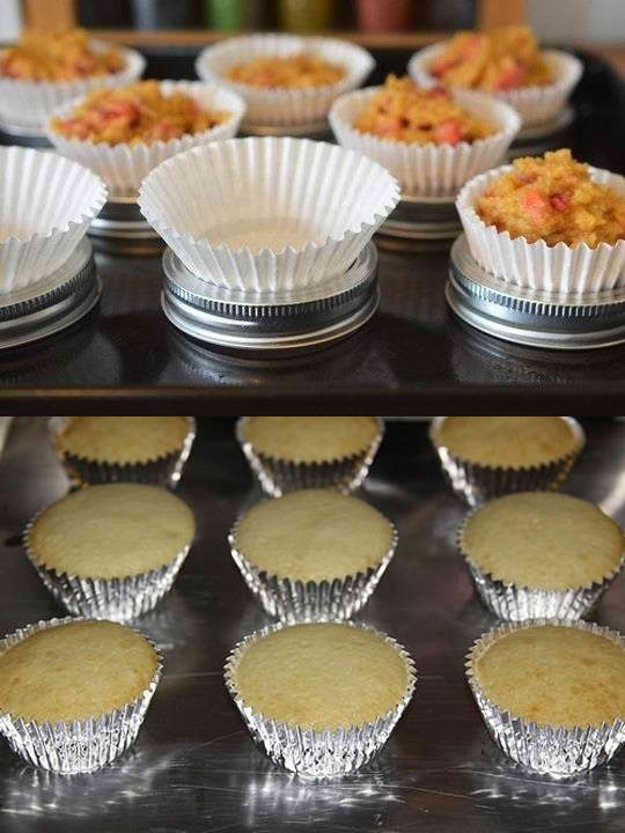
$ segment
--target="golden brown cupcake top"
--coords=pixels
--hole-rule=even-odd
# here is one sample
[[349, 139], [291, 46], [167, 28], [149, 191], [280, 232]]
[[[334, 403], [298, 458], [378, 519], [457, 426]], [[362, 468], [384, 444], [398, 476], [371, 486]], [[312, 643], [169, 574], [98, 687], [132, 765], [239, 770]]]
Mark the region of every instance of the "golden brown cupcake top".
[[60, 451], [89, 460], [117, 464], [145, 463], [166, 456], [182, 449], [190, 428], [190, 424], [186, 417], [88, 417], [72, 417], [65, 428], [57, 437], [57, 444]]
[[622, 558], [625, 543], [622, 531], [616, 523], [592, 503], [567, 495], [543, 492], [527, 492], [510, 495], [494, 500], [480, 508], [468, 520], [462, 533], [462, 547], [472, 562], [496, 579], [519, 586], [549, 590], [561, 590], [590, 586], [594, 582], [600, 582], [617, 568]]
[[318, 729], [346, 727], [376, 720], [398, 705], [406, 693], [410, 677], [407, 663], [396, 648], [375, 632], [343, 624], [319, 623], [298, 625], [278, 630], [250, 644], [240, 658], [234, 670], [234, 681], [239, 695], [253, 710], [277, 721]]
[[270, 575], [304, 581], [320, 581], [353, 576], [377, 565], [389, 551], [393, 538], [392, 526], [380, 512], [359, 499], [329, 490], [309, 489], [290, 493], [280, 498], [262, 502], [247, 512], [238, 523], [235, 533], [236, 546], [249, 562]]
[[122, 143], [150, 145], [158, 141], [167, 141], [206, 131], [227, 120], [230, 114], [222, 111], [212, 111], [202, 107], [189, 95], [178, 90], [166, 95], [162, 92], [160, 83], [156, 81], [141, 81], [119, 88], [102, 88], [94, 91], [75, 107], [69, 116], [52, 118], [52, 129], [66, 138], [115, 145]]
[[510, 25], [487, 32], [464, 31], [456, 34], [429, 67], [429, 72], [444, 84], [475, 88], [491, 92], [501, 92], [531, 86], [542, 86], [553, 82], [551, 71], [540, 51], [537, 40], [531, 29], [524, 25]]
[[0, 655], [0, 711], [31, 720], [54, 722], [80, 720], [121, 708], [143, 692], [149, 685], [157, 669], [158, 661], [155, 651], [144, 637], [127, 627], [107, 621], [76, 621], [54, 626], [33, 634]]
[[399, 78], [391, 74], [378, 93], [371, 98], [353, 126], [361, 132], [376, 135], [389, 140], [417, 144], [456, 145], [460, 142], [471, 142], [492, 135], [496, 129], [485, 120], [474, 117], [465, 109], [456, 103], [449, 92], [440, 87], [421, 88], [414, 84], [410, 78]]
[[511, 632], [496, 639], [474, 663], [475, 679], [488, 699], [515, 717], [554, 727], [598, 726], [602, 723], [625, 718], [625, 649], [605, 636], [567, 626], [537, 625]]
[[229, 68], [226, 74], [230, 80], [260, 88], [274, 89], [278, 88], [299, 89], [323, 86], [336, 83], [346, 76], [346, 68], [309, 53], [298, 53], [287, 57], [271, 56], [258, 57]]
[[6, 49], [0, 56], [0, 74], [15, 79], [34, 81], [63, 82], [98, 76], [103, 76], [118, 72], [124, 67], [124, 60], [119, 50], [113, 47], [98, 51], [90, 44], [87, 32], [79, 29], [58, 32], [28, 32], [23, 35], [19, 43]]
[[603, 242], [612, 245], [625, 237], [625, 197], [608, 186], [592, 181], [587, 165], [573, 160], [570, 150], [563, 149], [553, 152], [548, 152], [542, 157], [525, 157], [514, 161], [512, 170], [493, 180], [477, 200], [476, 207], [477, 214], [487, 225], [496, 227], [499, 232], [508, 232], [513, 239], [522, 236], [530, 243], [543, 239], [550, 247], [562, 242], [571, 247], [585, 242], [591, 249]]
[[453, 456], [481, 465], [520, 468], [543, 465], [557, 460], [573, 452], [577, 446], [577, 440], [570, 425], [560, 417], [510, 417], [492, 416], [488, 417], [445, 417], [434, 433], [434, 439], [437, 445], [446, 447]]
[[163, 488], [131, 483], [115, 483], [85, 487], [68, 495], [45, 510], [34, 521], [29, 537], [29, 545], [37, 561], [49, 568], [74, 576], [89, 578], [121, 578], [159, 568], [172, 561], [193, 540], [195, 525], [193, 514], [185, 502]]
[[342, 417], [294, 417], [247, 417], [242, 424], [242, 438], [253, 446], [254, 451], [263, 455], [296, 462], [310, 463], [336, 460], [356, 455], [368, 449], [377, 438], [380, 430], [377, 420], [373, 417], [346, 416]]

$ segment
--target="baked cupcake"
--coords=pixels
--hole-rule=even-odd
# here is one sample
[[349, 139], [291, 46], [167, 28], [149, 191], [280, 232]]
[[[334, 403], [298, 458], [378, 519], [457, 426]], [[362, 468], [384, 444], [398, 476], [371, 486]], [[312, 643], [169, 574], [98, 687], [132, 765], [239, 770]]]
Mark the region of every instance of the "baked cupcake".
[[343, 93], [361, 86], [376, 64], [370, 53], [358, 45], [332, 38], [318, 37], [306, 37], [288, 34], [255, 34], [231, 38], [203, 49], [196, 62], [196, 72], [201, 79], [233, 88], [245, 101], [247, 106], [243, 127], [250, 132], [284, 132], [289, 129], [305, 130], [322, 129], [332, 102]]
[[352, 492], [363, 483], [383, 437], [383, 422], [377, 417], [349, 417], [242, 417], [237, 424], [237, 439], [264, 491], [275, 498], [295, 489], [335, 487]]
[[328, 119], [340, 144], [374, 159], [390, 171], [398, 180], [404, 196], [440, 197], [453, 196], [472, 177], [502, 163], [509, 146], [520, 127], [520, 120], [513, 108], [488, 96], [470, 91], [448, 91], [440, 87], [419, 87], [408, 78], [398, 78], [391, 74], [382, 87], [373, 87], [343, 95], [334, 103]]
[[85, 31], [75, 29], [62, 32], [26, 32], [18, 43], [0, 52], [0, 119], [9, 124], [37, 130], [44, 127], [49, 117], [56, 108], [101, 86], [112, 87], [128, 84], [142, 76], [146, 59], [138, 52], [131, 49], [110, 46], [90, 39]]
[[452, 489], [470, 505], [475, 506], [502, 495], [515, 492], [557, 490], [566, 479], [573, 464], [585, 444], [585, 437], [581, 426], [572, 417], [439, 417], [433, 420], [430, 429], [430, 438], [439, 456], [444, 472]]
[[235, 525], [229, 538], [232, 555], [250, 589], [259, 599], [268, 614], [286, 622], [348, 619], [364, 605], [375, 588], [393, 556], [397, 541], [396, 529], [380, 512], [361, 500], [333, 490], [307, 489], [293, 492], [274, 500], [261, 502], [244, 514]]
[[162, 659], [156, 648], [137, 631], [115, 623], [69, 618], [44, 621], [17, 630], [0, 642], [0, 729], [12, 750], [35, 766], [65, 774], [89, 773], [109, 763], [125, 751], [135, 740], [161, 675]]
[[246, 106], [237, 94], [214, 85], [197, 82], [149, 80], [115, 88], [99, 88], [84, 98], [75, 100], [55, 111], [47, 126], [47, 136], [59, 153], [73, 159], [101, 176], [116, 197], [132, 197], [136, 195], [142, 181], [149, 172], [167, 158], [195, 146], [236, 136]]
[[588, 623], [545, 619], [523, 624], [507, 624], [493, 630], [476, 641], [467, 657], [467, 678], [489, 732], [504, 752], [519, 764], [544, 773], [568, 775], [587, 771], [611, 758], [625, 741], [625, 641], [617, 632]]
[[460, 192], [456, 204], [473, 258], [482, 268], [503, 281], [523, 288], [559, 295], [596, 293], [613, 290], [625, 284], [625, 177], [589, 167], [574, 160], [569, 149], [562, 149], [537, 157], [524, 157], [507, 166], [490, 171], [471, 180]]
[[416, 676], [411, 658], [401, 646], [389, 637], [363, 625], [348, 623], [297, 624], [291, 627], [274, 626], [248, 636], [233, 649], [226, 662], [225, 673], [226, 685], [252, 735], [274, 762], [294, 772], [315, 777], [329, 777], [347, 774], [365, 764], [384, 744], [412, 697]]
[[117, 416], [113, 417], [52, 417], [49, 423], [58, 453], [70, 479], [79, 484], [92, 484], [125, 481], [151, 483], [174, 487], [178, 483], [195, 438], [196, 428], [194, 417], [138, 417]]
[[522, 492], [497, 499], [470, 513], [460, 528], [458, 537], [460, 552], [466, 559], [478, 592], [486, 606], [501, 619], [515, 621], [536, 618], [578, 619], [588, 614], [622, 567], [625, 543], [621, 528], [594, 504], [568, 495], [546, 492]]
[[427, 85], [437, 83], [452, 87], [477, 89], [497, 97], [517, 109], [526, 126], [542, 123], [555, 118], [564, 108], [583, 71], [582, 63], [570, 53], [557, 50], [541, 50], [534, 34], [528, 26], [512, 25], [494, 29], [489, 32], [459, 32], [451, 40], [425, 48], [413, 56], [409, 64], [409, 73], [417, 83]]
[[73, 615], [120, 620], [130, 619], [151, 610], [170, 589], [188, 552], [195, 533], [194, 517], [186, 503], [164, 489], [141, 484], [116, 483], [87, 487], [71, 493], [38, 514], [27, 526], [24, 543], [27, 554], [46, 586], [58, 601]]

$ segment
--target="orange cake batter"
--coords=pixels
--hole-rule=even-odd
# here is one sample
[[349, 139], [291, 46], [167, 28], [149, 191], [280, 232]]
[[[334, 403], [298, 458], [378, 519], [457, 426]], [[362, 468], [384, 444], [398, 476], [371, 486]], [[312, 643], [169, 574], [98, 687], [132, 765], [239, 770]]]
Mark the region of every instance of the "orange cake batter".
[[456, 103], [448, 92], [441, 88], [419, 88], [408, 78], [398, 78], [391, 74], [386, 80], [384, 87], [371, 99], [355, 123], [355, 127], [362, 132], [377, 135], [389, 140], [423, 144], [431, 143], [455, 145], [462, 141], [469, 142], [491, 135], [496, 131], [488, 122], [474, 117]]
[[317, 87], [336, 83], [345, 77], [346, 72], [343, 66], [329, 62], [310, 54], [301, 53], [287, 57], [260, 57], [231, 67], [227, 73], [228, 78], [236, 82], [262, 88], [296, 88]]
[[43, 33], [39, 32], [25, 34], [19, 43], [7, 49], [0, 57], [0, 73], [11, 78], [34, 81], [50, 81], [55, 82], [70, 81], [87, 77], [102, 76], [120, 71], [124, 66], [124, 60], [119, 50], [112, 48], [96, 52], [90, 45], [87, 33], [81, 29], [62, 32]]
[[538, 43], [535, 36], [529, 27], [520, 25], [510, 25], [487, 33], [466, 31], [457, 33], [449, 42], [448, 46], [429, 68], [431, 74], [445, 84], [477, 88], [492, 92], [509, 90], [528, 86], [545, 85], [552, 82], [551, 72], [540, 52]]
[[476, 202], [476, 210], [481, 219], [489, 225], [495, 225], [500, 232], [508, 231], [512, 238], [523, 236], [531, 243], [543, 239], [549, 246], [562, 242], [572, 247], [582, 242], [593, 248], [602, 242], [612, 245], [625, 237], [625, 199], [609, 187], [594, 182], [590, 177], [587, 165], [574, 161], [568, 148], [546, 153], [544, 157], [526, 157], [515, 160], [512, 171], [494, 180]]
[[202, 109], [193, 98], [179, 91], [167, 96], [163, 95], [158, 81], [143, 81], [116, 89], [100, 89], [93, 92], [66, 118], [55, 118], [52, 122], [53, 129], [66, 137], [113, 145], [121, 143], [141, 143], [150, 144], [159, 140], [166, 141], [207, 130], [224, 121], [230, 114], [223, 112], [212, 112]]

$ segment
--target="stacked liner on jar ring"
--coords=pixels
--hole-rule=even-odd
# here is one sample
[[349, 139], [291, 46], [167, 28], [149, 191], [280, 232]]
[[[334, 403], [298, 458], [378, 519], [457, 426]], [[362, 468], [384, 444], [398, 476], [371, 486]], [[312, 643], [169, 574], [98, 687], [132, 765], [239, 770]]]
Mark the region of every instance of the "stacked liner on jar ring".
[[324, 345], [350, 334], [370, 319], [378, 306], [377, 253], [370, 239], [400, 199], [396, 180], [380, 165], [355, 153], [324, 143], [292, 138], [251, 138], [218, 142], [194, 148], [160, 164], [143, 180], [138, 201], [144, 215], [169, 246], [162, 259], [165, 273], [162, 301], [164, 313], [176, 327], [194, 338], [234, 350], [282, 351]]
[[[403, 647], [388, 636], [350, 619], [364, 606], [390, 563], [397, 544], [397, 531], [381, 512], [350, 494], [364, 479], [382, 437], [382, 421], [372, 417], [247, 417], [238, 422], [237, 437], [254, 473], [269, 496], [239, 517], [229, 536], [230, 551], [245, 581], [268, 615], [280, 621], [243, 638], [232, 650], [225, 665], [226, 684], [251, 734], [275, 763], [293, 772], [316, 778], [346, 775], [369, 761], [385, 743], [411, 699], [417, 678], [413, 662]], [[280, 479], [276, 472], [297, 469], [297, 478]], [[280, 688], [302, 694], [297, 698], [280, 698]]]
[[85, 237], [89, 226], [106, 202], [107, 190], [101, 178], [76, 163], [48, 152], [14, 146], [0, 149], [3, 174], [0, 190], [2, 207], [0, 214], [0, 348], [5, 349], [23, 345], [60, 331], [84, 317], [97, 303], [101, 290], [90, 246]]

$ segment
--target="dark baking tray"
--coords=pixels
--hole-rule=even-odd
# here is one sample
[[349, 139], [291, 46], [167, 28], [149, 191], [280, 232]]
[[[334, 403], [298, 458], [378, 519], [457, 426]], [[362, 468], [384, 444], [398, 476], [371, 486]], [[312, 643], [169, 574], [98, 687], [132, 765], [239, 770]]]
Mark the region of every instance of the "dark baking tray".
[[[222, 667], [227, 652], [238, 639], [266, 621], [230, 557], [225, 538], [236, 513], [258, 497], [245, 462], [234, 441], [232, 420], [200, 420], [198, 439], [178, 491], [194, 508], [200, 531], [172, 592], [154, 612], [137, 621], [165, 653], [165, 673], [135, 747], [111, 766], [91, 776], [60, 777], [29, 769], [0, 742], [0, 829], [5, 833], [216, 833], [222, 831], [352, 833], [450, 833], [520, 833], [622, 831], [625, 796], [624, 756], [584, 777], [564, 781], [531, 774], [510, 763], [491, 742], [464, 679], [463, 658], [473, 639], [496, 623], [475, 597], [467, 570], [454, 548], [454, 533], [464, 511], [460, 502], [446, 491], [423, 424], [391, 424], [362, 494], [397, 523], [400, 543], [395, 557], [361, 618], [400, 640], [414, 656], [419, 674], [415, 697], [384, 750], [367, 768], [343, 780], [317, 783], [298, 779], [272, 766], [251, 740], [223, 684]], [[20, 533], [29, 517], [63, 493], [67, 485], [40, 420], [25, 417], [14, 423], [0, 466], [0, 635], [32, 621], [61, 614], [20, 548]], [[598, 502], [623, 525], [625, 521], [625, 424], [608, 420], [587, 420], [588, 444], [565, 490]], [[620, 576], [604, 597], [596, 617], [601, 624], [625, 630], [625, 577]]]
[[[162, 272], [159, 258], [99, 254], [98, 265], [105, 289], [100, 309], [74, 330], [27, 350], [0, 354], [0, 392], [5, 410], [58, 408], [68, 412], [89, 411], [105, 402], [107, 408], [144, 410], [148, 401], [152, 411], [177, 409], [223, 413], [272, 409], [294, 411], [318, 409], [321, 395], [326, 413], [353, 410], [404, 413], [414, 412], [433, 413], [484, 408], [501, 412], [619, 412], [625, 395], [625, 346], [572, 355], [505, 344], [462, 326], [448, 310], [444, 298], [448, 252], [415, 250], [411, 252], [381, 251], [380, 272], [382, 299], [380, 310], [363, 331], [343, 343], [311, 355], [271, 360], [228, 356], [195, 345], [166, 322], [158, 304]], [[562, 140], [580, 158], [617, 172], [625, 172], [625, 86], [607, 63], [587, 53], [578, 53], [585, 63], [586, 73], [574, 96], [577, 119]], [[148, 76], [193, 77], [194, 49], [165, 48], [148, 52]], [[378, 68], [372, 81], [380, 81], [388, 71], [402, 72], [410, 53], [399, 50], [377, 51]]]

